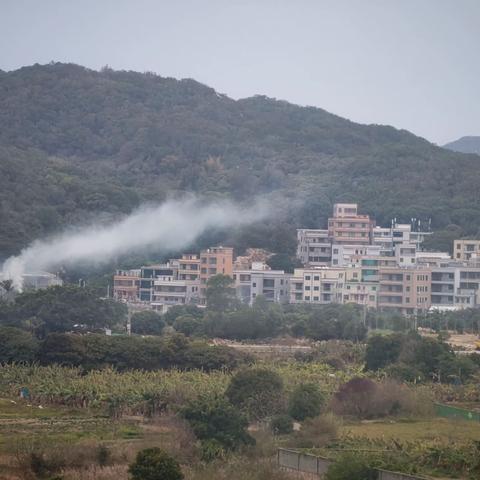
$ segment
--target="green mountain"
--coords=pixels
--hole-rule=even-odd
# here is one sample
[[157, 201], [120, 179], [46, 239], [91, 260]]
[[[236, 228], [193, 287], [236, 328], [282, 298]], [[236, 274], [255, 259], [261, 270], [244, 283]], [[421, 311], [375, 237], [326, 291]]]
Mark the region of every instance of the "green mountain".
[[15, 253], [35, 238], [100, 216], [105, 221], [129, 211], [143, 201], [161, 201], [169, 195], [192, 191], [219, 198], [228, 197], [247, 202], [260, 193], [273, 198], [277, 213], [266, 222], [236, 234], [232, 240], [240, 249], [248, 244], [288, 251], [293, 246], [295, 226], [323, 226], [335, 201], [358, 201], [363, 212], [373, 215], [379, 223], [389, 223], [391, 218], [407, 221], [412, 217], [432, 220], [432, 227], [443, 232], [440, 240], [452, 235], [476, 235], [480, 230], [480, 170], [478, 157], [457, 154], [435, 146], [409, 132], [386, 126], [357, 124], [317, 108], [299, 106], [262, 96], [235, 101], [191, 79], [177, 80], [156, 75], [103, 69], [100, 73], [72, 64], [56, 64], [28, 66], [0, 74], [0, 257]]
[[442, 147], [456, 152], [476, 154], [480, 156], [480, 136], [464, 136], [452, 142], [447, 143]]

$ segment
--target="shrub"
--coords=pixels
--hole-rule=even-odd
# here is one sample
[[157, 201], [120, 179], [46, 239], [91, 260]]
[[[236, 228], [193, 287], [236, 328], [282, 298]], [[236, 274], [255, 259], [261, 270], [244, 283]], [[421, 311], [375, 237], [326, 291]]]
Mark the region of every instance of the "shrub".
[[329, 467], [325, 476], [325, 480], [376, 480], [378, 477], [378, 473], [375, 469], [371, 468], [365, 460], [352, 455], [344, 455]]
[[137, 455], [135, 462], [130, 465], [129, 470], [132, 480], [181, 480], [184, 478], [179, 465], [175, 459], [159, 448], [150, 448], [140, 451]]
[[254, 368], [255, 369], [244, 370], [239, 372], [233, 376], [225, 394], [232, 404], [238, 407], [247, 414], [249, 418], [258, 420], [277, 412], [281, 409], [283, 398], [283, 382], [280, 376], [275, 372], [266, 369]]
[[271, 429], [274, 434], [290, 434], [293, 430], [293, 422], [291, 417], [287, 415], [278, 415], [273, 417], [270, 424]]
[[367, 379], [356, 378], [341, 386], [338, 392], [334, 395], [332, 403], [332, 410], [337, 414], [354, 416], [358, 418], [376, 418], [404, 413], [415, 413], [418, 409], [417, 400], [413, 392], [407, 386], [399, 384], [393, 381], [387, 381], [383, 383], [376, 383]]
[[26, 362], [30, 363], [35, 361], [39, 346], [38, 340], [34, 336], [27, 332], [13, 327], [0, 327], [0, 363], [22, 362]]
[[247, 433], [248, 422], [246, 418], [233, 406], [223, 398], [219, 397], [217, 398], [207, 398], [196, 400], [183, 409], [182, 413], [184, 417], [189, 423], [193, 431], [197, 438], [203, 441], [208, 440], [214, 440], [220, 444], [225, 450], [233, 450], [242, 445], [255, 444], [254, 439]]
[[161, 335], [163, 330], [165, 326], [165, 322], [159, 314], [151, 310], [147, 310], [145, 311], [137, 312], [132, 315], [131, 322], [131, 332], [135, 334], [144, 335]]
[[174, 329], [178, 332], [188, 336], [202, 335], [204, 332], [204, 323], [201, 319], [197, 318], [192, 315], [186, 314], [177, 317], [173, 324]]
[[288, 407], [288, 412], [291, 417], [296, 420], [301, 421], [309, 417], [314, 417], [319, 415], [321, 411], [324, 402], [324, 398], [318, 387], [314, 384], [304, 384], [296, 387], [290, 397]]
[[352, 415], [360, 418], [364, 418], [368, 417], [371, 410], [371, 405], [377, 390], [376, 383], [371, 380], [364, 378], [354, 378], [341, 386], [337, 392], [336, 392], [333, 399], [332, 408], [335, 413], [341, 415]]
[[333, 414], [327, 414], [316, 417], [307, 419], [302, 426], [301, 430], [296, 435], [295, 443], [298, 448], [321, 448], [337, 438], [339, 426], [339, 421]]

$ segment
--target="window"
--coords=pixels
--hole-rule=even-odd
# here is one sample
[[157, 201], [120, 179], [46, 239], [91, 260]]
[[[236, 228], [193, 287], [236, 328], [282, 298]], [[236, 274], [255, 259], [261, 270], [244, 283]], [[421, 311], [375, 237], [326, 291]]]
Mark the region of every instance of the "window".
[[309, 281], [311, 278], [310, 276], [305, 276], [305, 280]]
[[314, 286], [314, 291], [319, 291], [319, 286]]
[[319, 281], [320, 277], [319, 279], [319, 276], [314, 276], [314, 281]]
[[305, 300], [308, 301], [310, 300], [310, 296], [305, 296]]
[[305, 286], [305, 290], [308, 291], [310, 290], [310, 286]]
[[313, 301], [319, 301], [319, 297], [318, 296], [314, 296], [313, 299]]

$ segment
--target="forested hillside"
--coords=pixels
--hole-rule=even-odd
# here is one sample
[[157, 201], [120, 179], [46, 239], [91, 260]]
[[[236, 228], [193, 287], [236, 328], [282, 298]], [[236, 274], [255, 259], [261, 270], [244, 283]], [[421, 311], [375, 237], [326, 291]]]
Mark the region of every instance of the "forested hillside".
[[278, 214], [266, 224], [254, 226], [233, 240], [239, 248], [250, 244], [283, 250], [291, 249], [295, 226], [323, 226], [335, 201], [358, 201], [362, 212], [372, 214], [379, 223], [389, 223], [391, 218], [408, 221], [411, 217], [432, 218], [432, 228], [443, 232], [437, 237], [440, 245], [451, 236], [479, 234], [480, 220], [480, 157], [449, 152], [409, 133], [385, 126], [355, 124], [318, 108], [302, 107], [261, 96], [235, 101], [193, 80], [176, 80], [155, 75], [104, 69], [99, 73], [73, 64], [48, 64], [28, 67], [0, 74], [0, 257], [14, 253], [37, 237], [74, 223], [79, 223], [99, 215], [106, 219], [129, 211], [143, 201], [162, 200], [168, 195], [192, 191], [215, 197], [230, 197], [245, 202], [260, 194], [274, 197]]
[[470, 153], [480, 155], [480, 136], [464, 136], [452, 142], [447, 143], [444, 147], [445, 148], [453, 151], [465, 153]]

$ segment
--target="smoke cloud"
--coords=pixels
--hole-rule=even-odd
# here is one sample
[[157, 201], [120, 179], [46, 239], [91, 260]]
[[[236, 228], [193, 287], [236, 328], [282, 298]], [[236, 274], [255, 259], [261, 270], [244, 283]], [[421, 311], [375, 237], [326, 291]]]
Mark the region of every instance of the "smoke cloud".
[[22, 275], [27, 272], [47, 271], [61, 265], [72, 265], [79, 262], [104, 263], [119, 255], [155, 247], [157, 251], [167, 252], [185, 248], [192, 244], [198, 236], [211, 228], [220, 228], [235, 227], [262, 219], [267, 213], [268, 207], [260, 202], [249, 208], [243, 208], [228, 202], [206, 204], [194, 197], [181, 200], [170, 200], [158, 206], [144, 206], [120, 221], [106, 226], [94, 225], [75, 231], [69, 231], [48, 240], [35, 241], [18, 255], [7, 259], [2, 266], [2, 278], [12, 280], [15, 288], [22, 290]]

